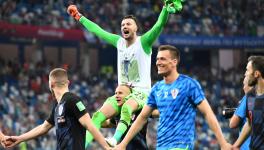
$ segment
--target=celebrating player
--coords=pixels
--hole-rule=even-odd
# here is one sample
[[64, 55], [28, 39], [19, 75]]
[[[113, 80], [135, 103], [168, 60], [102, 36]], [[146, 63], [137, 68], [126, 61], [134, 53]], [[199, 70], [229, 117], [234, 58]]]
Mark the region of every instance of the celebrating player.
[[[116, 88], [114, 97], [111, 97], [107, 99], [105, 103], [100, 109], [100, 111], [105, 113], [108, 114], [107, 119], [107, 120], [102, 123], [102, 127], [106, 128], [107, 127], [116, 127], [120, 119], [120, 113], [123, 105], [126, 101], [127, 100], [127, 96], [134, 92], [135, 95], [140, 94], [138, 95], [142, 94], [134, 90], [130, 87], [126, 85], [118, 85], [118, 87]], [[147, 149], [146, 136], [146, 132], [147, 124], [142, 131], [138, 134], [137, 134], [135, 139], [134, 137], [130, 143], [129, 142], [128, 150], [130, 149], [133, 150], [138, 150], [136, 149], [142, 150]], [[142, 109], [138, 109], [134, 114], [131, 121], [134, 122], [141, 110]], [[105, 105], [108, 103], [115, 103], [115, 106], [119, 106], [115, 108], [114, 108], [109, 105]], [[155, 114], [153, 115], [157, 115], [159, 114]]]
[[[147, 32], [141, 36], [138, 36], [137, 32], [139, 27], [136, 19], [133, 15], [129, 15], [124, 17], [121, 23], [121, 29], [122, 37], [118, 35], [110, 33], [104, 30], [96, 24], [79, 13], [75, 5], [70, 5], [68, 8], [68, 13], [78, 21], [89, 31], [105, 41], [110, 44], [117, 48], [118, 54], [117, 66], [118, 68], [118, 84], [131, 84], [134, 90], [138, 91], [139, 95], [135, 95], [133, 92], [127, 96], [126, 101], [123, 105], [121, 109], [121, 118], [119, 122], [115, 133], [113, 138], [108, 138], [107, 140], [110, 145], [113, 146], [117, 144], [127, 129], [131, 122], [131, 117], [134, 112], [143, 108], [143, 106], [145, 103], [145, 99], [150, 91], [151, 85], [150, 71], [151, 65], [151, 60], [152, 46], [153, 44], [160, 34], [164, 26], [168, 19], [169, 12], [174, 12], [173, 9], [178, 11], [182, 8], [181, 0], [168, 0], [165, 4], [155, 25]], [[93, 114], [92, 119], [97, 128], [101, 128], [101, 124], [111, 115], [101, 109]], [[107, 100], [103, 107], [107, 107], [118, 108], [116, 101], [118, 100], [114, 96], [110, 97], [111, 101]], [[88, 132], [86, 141], [87, 145], [92, 141], [93, 138]]]
[[263, 125], [264, 117], [264, 100], [264, 56], [252, 56], [248, 58], [248, 61], [245, 74], [245, 78], [248, 78], [248, 85], [250, 86], [254, 86], [255, 90], [250, 91], [247, 95], [246, 99], [247, 107], [246, 106], [247, 115], [248, 119], [243, 128], [239, 137], [235, 143], [234, 144], [234, 148], [235, 148], [239, 149], [240, 147], [247, 138], [251, 134], [250, 149], [255, 150], [260, 150], [264, 149], [264, 123]]
[[194, 149], [195, 127], [195, 123], [196, 109], [200, 110], [205, 117], [210, 127], [213, 131], [222, 149], [231, 149], [231, 145], [227, 143], [224, 138], [217, 120], [206, 99], [199, 83], [195, 80], [183, 74], [179, 74], [177, 70], [180, 60], [180, 54], [178, 49], [169, 45], [161, 45], [159, 48], [156, 60], [156, 65], [158, 69], [158, 74], [163, 76], [163, 80], [154, 85], [148, 98], [147, 103], [136, 120], [132, 125], [122, 142], [115, 148], [119, 150], [124, 150], [129, 142], [141, 129], [154, 109], [158, 109], [160, 113], [159, 123], [157, 133], [157, 149], [174, 149], [185, 150]]

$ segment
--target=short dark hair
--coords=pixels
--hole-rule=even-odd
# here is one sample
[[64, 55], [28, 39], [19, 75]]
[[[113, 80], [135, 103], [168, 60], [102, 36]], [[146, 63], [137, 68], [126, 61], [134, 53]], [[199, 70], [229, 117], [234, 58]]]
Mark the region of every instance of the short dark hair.
[[163, 51], [167, 50], [171, 52], [170, 53], [173, 59], [177, 59], [178, 61], [178, 65], [180, 61], [180, 52], [176, 47], [169, 45], [161, 45], [160, 47], [159, 45], [158, 51]]
[[122, 20], [126, 19], [130, 19], [134, 20], [137, 26], [137, 27], [139, 31], [140, 26], [139, 25], [138, 19], [133, 15], [127, 15], [125, 16], [124, 16]]
[[256, 70], [260, 71], [262, 78], [264, 78], [264, 56], [251, 56], [248, 58], [248, 62], [250, 62], [251, 60], [253, 69], [255, 72]]

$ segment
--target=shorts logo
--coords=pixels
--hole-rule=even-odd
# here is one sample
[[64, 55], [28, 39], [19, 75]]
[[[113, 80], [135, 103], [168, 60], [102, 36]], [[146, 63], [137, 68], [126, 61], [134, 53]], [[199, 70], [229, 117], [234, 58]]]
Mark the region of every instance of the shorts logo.
[[172, 89], [171, 92], [171, 94], [174, 100], [176, 98], [179, 92], [179, 89]]

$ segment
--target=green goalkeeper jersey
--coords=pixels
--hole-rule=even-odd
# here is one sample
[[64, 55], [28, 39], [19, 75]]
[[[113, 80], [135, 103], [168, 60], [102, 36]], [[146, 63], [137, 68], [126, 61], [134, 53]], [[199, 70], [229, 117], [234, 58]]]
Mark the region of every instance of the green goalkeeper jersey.
[[89, 31], [105, 41], [110, 44], [116, 47], [118, 52], [118, 60], [117, 64], [118, 72], [118, 84], [126, 83], [130, 83], [137, 89], [143, 90], [148, 93], [151, 87], [151, 79], [150, 75], [151, 65], [151, 60], [152, 46], [153, 44], [160, 34], [162, 30], [168, 19], [169, 14], [165, 7], [164, 7], [161, 12], [157, 21], [153, 27], [147, 32], [141, 36], [137, 37], [136, 41], [128, 47], [126, 45], [126, 40], [120, 36], [115, 34], [110, 33], [106, 31], [93, 22], [83, 16], [80, 19], [80, 23]]

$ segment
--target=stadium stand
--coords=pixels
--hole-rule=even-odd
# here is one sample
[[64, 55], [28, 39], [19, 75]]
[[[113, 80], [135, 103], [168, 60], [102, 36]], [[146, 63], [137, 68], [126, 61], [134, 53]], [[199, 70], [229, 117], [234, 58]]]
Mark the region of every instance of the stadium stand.
[[[109, 32], [120, 33], [119, 29], [121, 18], [126, 14], [135, 14], [139, 20], [144, 20], [141, 30], [146, 31], [155, 22], [160, 10], [162, 4], [161, 0], [125, 0], [77, 0], [70, 2], [63, 0], [0, 0], [0, 21], [5, 23], [35, 26], [41, 27], [46, 26], [59, 29], [81, 29], [81, 26], [77, 23], [67, 14], [66, 10], [67, 6], [71, 3], [77, 4], [83, 14], [100, 25]], [[26, 62], [22, 63], [18, 60], [5, 60], [0, 56], [0, 129], [6, 134], [13, 135], [22, 133], [41, 123], [48, 117], [47, 110], [52, 107], [52, 99], [48, 87], [48, 72], [56, 65], [42, 62]], [[263, 37], [264, 33], [264, 4], [256, 0], [243, 0], [243, 2], [235, 0], [186, 0], [182, 13], [171, 16], [169, 21], [162, 33], [170, 35], [207, 36], [252, 36]], [[207, 98], [219, 121], [225, 136], [231, 142], [236, 138], [238, 131], [229, 129], [228, 122], [220, 115], [223, 108], [229, 106], [235, 107], [242, 96], [242, 84], [243, 72], [245, 65], [241, 64], [244, 67], [232, 68], [225, 70], [219, 68], [200, 66], [190, 66], [181, 68], [183, 72], [199, 80], [205, 92]], [[85, 100], [91, 115], [102, 103], [105, 98], [113, 94], [117, 81], [115, 73], [102, 73], [92, 74], [88, 76], [81, 73], [78, 68], [69, 67], [71, 82], [71, 89]], [[196, 150], [210, 150], [219, 148], [215, 139], [215, 137], [200, 114], [196, 120], [197, 131]], [[51, 131], [48, 135], [38, 139], [27, 142], [27, 150], [41, 150], [55, 149], [56, 143], [54, 131]], [[157, 123], [155, 120], [149, 122], [148, 143], [155, 143], [155, 134]], [[103, 130], [104, 135], [112, 135], [111, 130]], [[90, 149], [95, 149], [99, 146], [94, 142]], [[153, 82], [158, 79], [153, 72]], [[151, 144], [149, 149], [155, 149], [155, 144]], [[0, 33], [5, 30], [0, 29]]]

